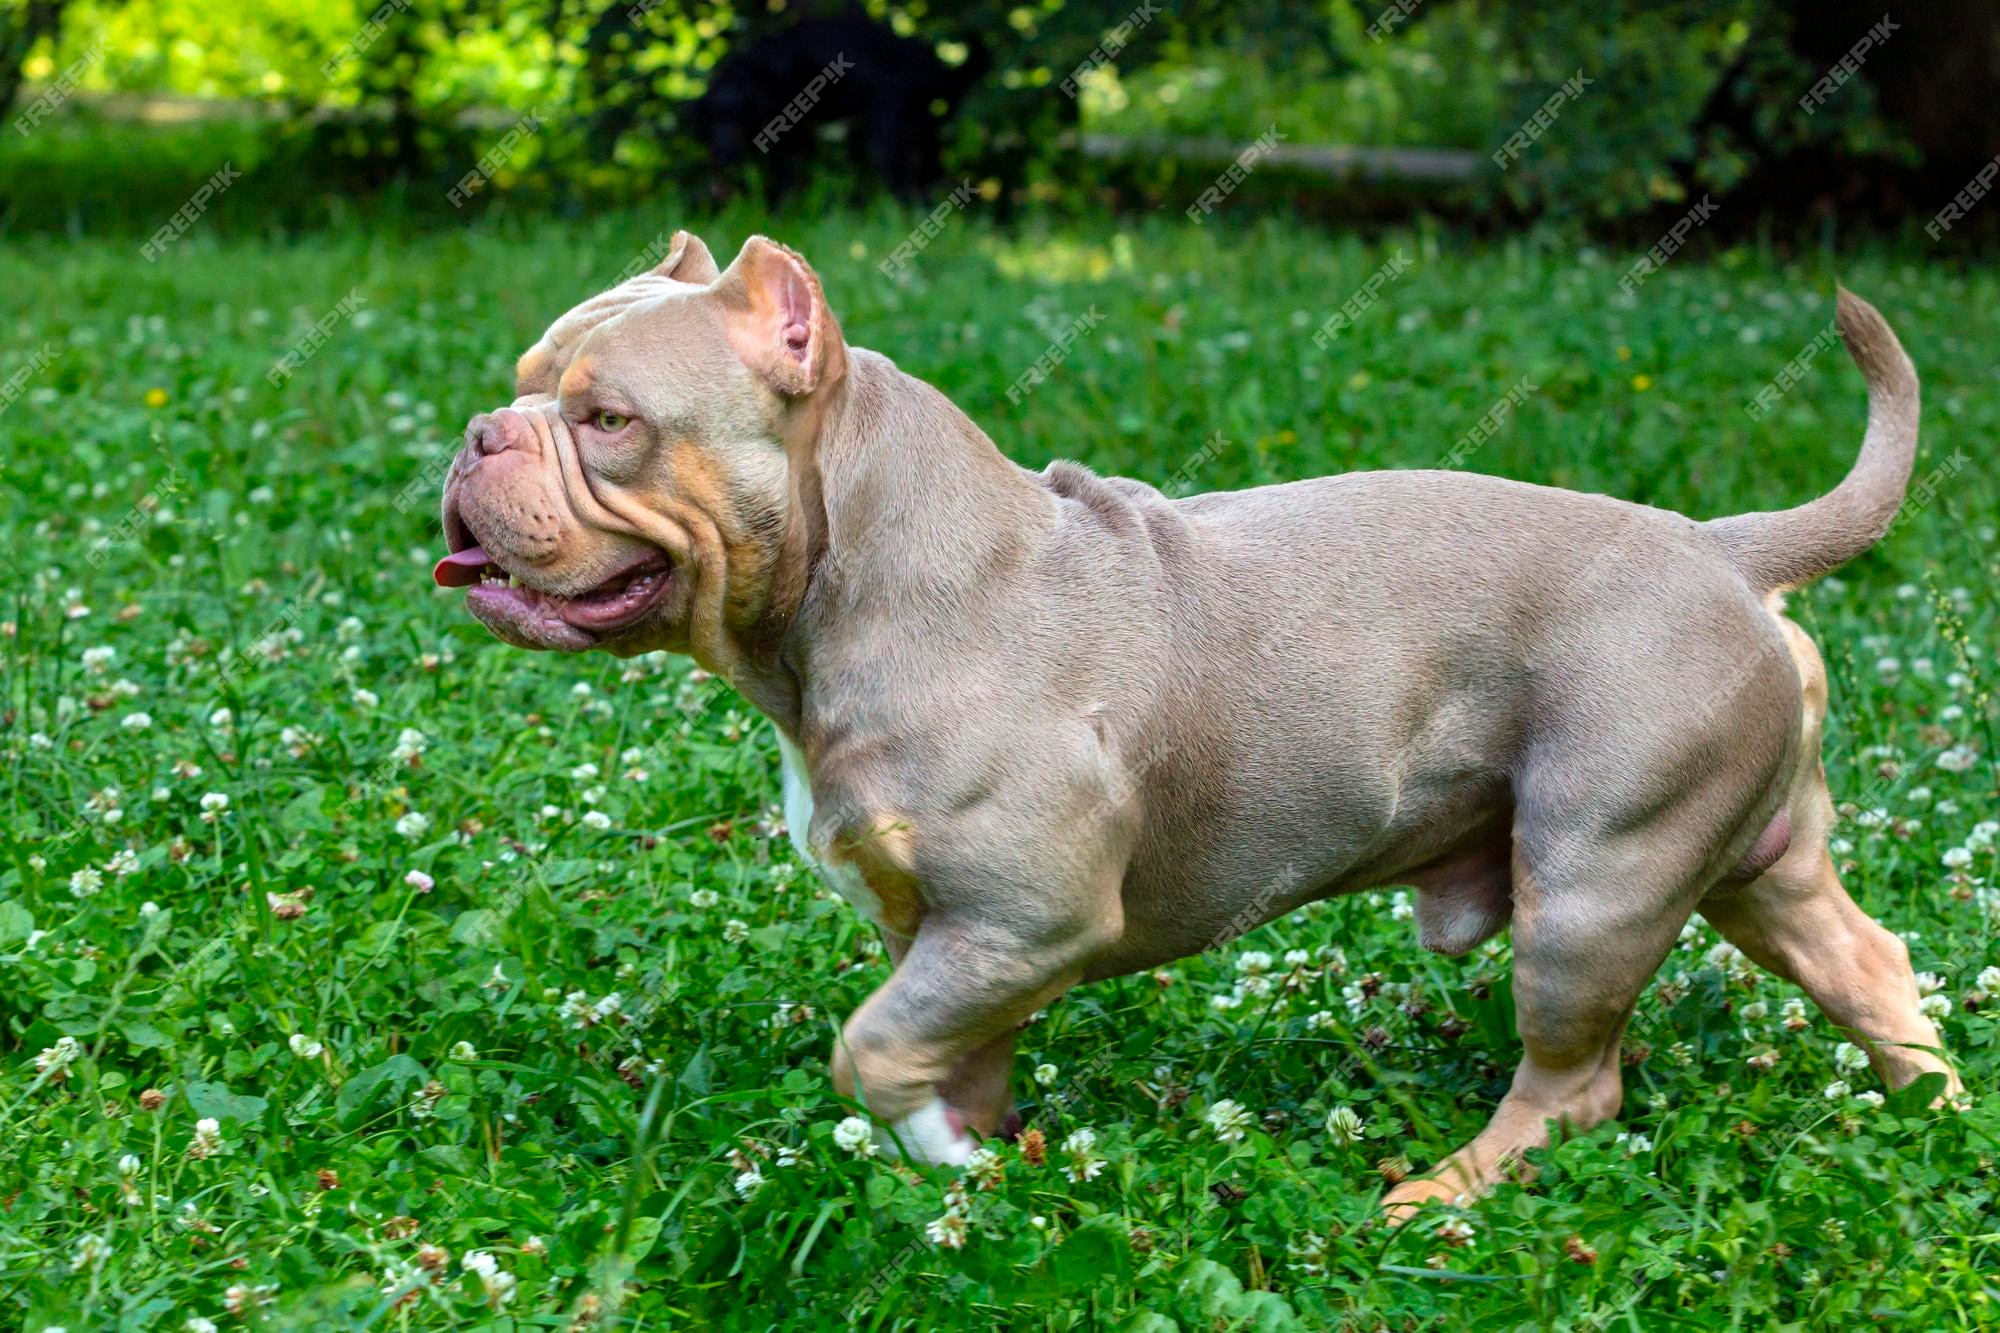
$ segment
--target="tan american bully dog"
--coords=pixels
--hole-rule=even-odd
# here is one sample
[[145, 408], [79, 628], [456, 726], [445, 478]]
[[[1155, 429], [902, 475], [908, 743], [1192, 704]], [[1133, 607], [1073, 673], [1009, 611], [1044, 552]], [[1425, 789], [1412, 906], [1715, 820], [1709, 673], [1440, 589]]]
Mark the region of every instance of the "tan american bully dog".
[[1837, 322], [1871, 395], [1860, 459], [1835, 490], [1798, 508], [1701, 522], [1647, 506], [1457, 471], [1376, 471], [1181, 499], [1066, 462], [1024, 471], [944, 396], [876, 353], [849, 346], [803, 258], [758, 236], [721, 272], [700, 240], [681, 234], [662, 265], [569, 311], [519, 360], [515, 402], [471, 421], [442, 495], [449, 554], [435, 572], [499, 638], [529, 649], [685, 652], [738, 688], [777, 728], [792, 838], [884, 933], [895, 971], [843, 1027], [832, 1076], [917, 1156], [954, 1164], [1007, 1122], [1014, 1029], [1074, 984], [1156, 967], [1319, 899], [1385, 885], [1414, 886], [1421, 944], [1460, 955], [1511, 924], [1521, 1063], [1489, 1126], [1430, 1175], [1391, 1190], [1390, 1209], [1482, 1190], [1559, 1125], [1582, 1130], [1620, 1109], [1620, 1038], [1636, 999], [1694, 911], [1854, 1033], [1891, 1087], [1935, 1069], [1956, 1089], [1899, 939], [1862, 913], [1842, 888], [1827, 849], [1832, 810], [1818, 752], [1828, 688], [1818, 651], [1782, 610], [1781, 592], [1867, 551], [1899, 511], [1917, 443], [1918, 378], [1875, 309], [1843, 290]]

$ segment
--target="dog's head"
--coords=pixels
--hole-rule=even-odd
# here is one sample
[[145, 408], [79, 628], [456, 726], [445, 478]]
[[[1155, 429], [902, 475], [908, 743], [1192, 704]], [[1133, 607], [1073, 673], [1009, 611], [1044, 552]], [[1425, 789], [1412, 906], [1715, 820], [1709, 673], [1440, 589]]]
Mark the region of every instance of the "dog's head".
[[571, 651], [602, 647], [622, 655], [664, 648], [726, 661], [728, 635], [762, 613], [794, 517], [796, 470], [829, 394], [846, 372], [845, 347], [813, 272], [796, 253], [754, 236], [724, 273], [698, 239], [679, 232], [665, 261], [567, 312], [518, 360], [513, 404], [473, 418], [443, 486], [443, 521], [450, 552], [433, 571], [438, 585], [467, 587], [467, 609], [500, 638], [521, 647]]

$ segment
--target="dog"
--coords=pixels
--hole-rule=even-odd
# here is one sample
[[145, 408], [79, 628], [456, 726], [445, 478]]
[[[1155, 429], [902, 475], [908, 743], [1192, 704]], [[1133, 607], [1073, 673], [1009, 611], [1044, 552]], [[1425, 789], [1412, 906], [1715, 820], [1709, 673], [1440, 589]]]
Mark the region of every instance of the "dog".
[[1696, 911], [1760, 966], [1796, 983], [1859, 1042], [1891, 1088], [1933, 1071], [1960, 1085], [1919, 1002], [1905, 945], [1851, 901], [1827, 850], [1833, 811], [1819, 755], [1828, 679], [1815, 645], [1783, 612], [1783, 592], [1868, 550], [1900, 510], [1917, 446], [1920, 389], [1913, 365], [1876, 309], [1841, 289], [1837, 323], [1871, 400], [1858, 462], [1833, 491], [1795, 508], [1699, 521], [1657, 508], [1460, 471], [1372, 471], [1171, 500], [1150, 486], [1059, 461], [1038, 474], [1015, 465], [946, 397], [879, 354], [846, 344], [813, 269], [788, 247], [754, 236], [723, 272], [699, 239], [678, 232], [663, 263], [569, 310], [519, 359], [514, 403], [473, 418], [444, 483], [442, 586], [466, 586], [468, 611], [505, 642], [534, 650], [685, 653], [739, 690], [776, 728], [790, 835], [828, 883], [880, 928], [895, 970], [846, 1022], [830, 1060], [835, 1087], [870, 1110], [911, 1156], [954, 1165], [1013, 1121], [1009, 1082], [1016, 1026], [1073, 986], [1181, 959], [1315, 900], [1383, 886], [1412, 886], [1422, 947], [1458, 956], [1511, 925], [1521, 1064], [1488, 1126], [1426, 1176], [1403, 1180], [1383, 1200], [1398, 1220], [1426, 1200], [1476, 1196], [1559, 1128], [1583, 1131], [1621, 1108], [1620, 1039], [1638, 995]]

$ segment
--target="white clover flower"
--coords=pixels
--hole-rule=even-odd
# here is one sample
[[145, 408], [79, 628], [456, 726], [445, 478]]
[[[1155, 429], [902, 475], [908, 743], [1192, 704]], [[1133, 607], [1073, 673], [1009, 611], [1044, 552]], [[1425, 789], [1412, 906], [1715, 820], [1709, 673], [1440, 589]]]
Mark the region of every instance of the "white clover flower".
[[1828, 1100], [1839, 1100], [1848, 1097], [1852, 1091], [1850, 1086], [1845, 1080], [1835, 1080], [1827, 1085], [1823, 1092], [1823, 1097]]
[[1272, 957], [1268, 952], [1252, 950], [1242, 953], [1235, 961], [1235, 970], [1240, 974], [1248, 976], [1256, 976], [1268, 971], [1272, 963]]
[[941, 1248], [962, 1249], [968, 1237], [968, 1228], [965, 1217], [955, 1209], [947, 1209], [941, 1216], [926, 1225], [926, 1237]]
[[478, 1055], [477, 1049], [470, 1041], [460, 1040], [451, 1047], [449, 1053], [451, 1060], [463, 1062], [474, 1060]]
[[138, 855], [131, 848], [120, 848], [107, 862], [105, 869], [117, 878], [125, 878], [137, 872], [140, 868]]
[[1739, 1011], [1740, 1017], [1746, 1022], [1762, 1022], [1768, 1015], [1768, 1004], [1762, 1000], [1756, 1000], [1742, 1006]]
[[1337, 1018], [1331, 1011], [1323, 1010], [1318, 1010], [1308, 1016], [1305, 1022], [1305, 1026], [1308, 1031], [1316, 1032], [1334, 1028], [1337, 1024]]
[[1334, 1107], [1327, 1115], [1325, 1125], [1328, 1135], [1336, 1142], [1344, 1145], [1359, 1142], [1362, 1138], [1365, 1125], [1363, 1118], [1350, 1107], [1342, 1105]]
[[199, 807], [205, 814], [214, 815], [219, 815], [226, 812], [230, 805], [230, 798], [226, 793], [218, 792], [207, 792], [200, 798]]
[[122, 718], [120, 724], [124, 730], [134, 732], [142, 732], [151, 728], [153, 720], [148, 712], [136, 711]]
[[323, 1052], [323, 1044], [316, 1039], [301, 1033], [293, 1033], [288, 1040], [289, 1049], [297, 1058], [309, 1061], [319, 1059]]
[[352, 692], [351, 699], [356, 706], [364, 710], [372, 710], [379, 706], [380, 700], [378, 695], [374, 692], [365, 688], [357, 688]]
[[572, 779], [580, 781], [592, 781], [599, 777], [599, 766], [592, 762], [586, 762], [573, 767], [570, 771], [569, 775]]
[[416, 891], [423, 893], [430, 893], [435, 886], [435, 881], [431, 876], [420, 870], [412, 870], [404, 876], [404, 883]]
[[201, 1316], [191, 1316], [185, 1322], [183, 1326], [184, 1333], [219, 1333], [218, 1325], [213, 1321]]
[[1106, 1164], [1106, 1160], [1096, 1155], [1095, 1148], [1097, 1137], [1093, 1130], [1083, 1127], [1072, 1132], [1060, 1145], [1059, 1152], [1070, 1160], [1062, 1170], [1074, 1183], [1083, 1183], [1095, 1178]]
[[725, 942], [735, 944], [743, 943], [749, 938], [750, 929], [747, 923], [739, 919], [733, 918], [726, 920], [721, 931]]
[[1929, 994], [1922, 997], [1919, 1001], [1918, 1008], [1920, 1013], [1929, 1018], [1939, 1021], [1949, 1015], [1954, 1007], [1950, 998], [1942, 994]]
[[1976, 979], [1976, 984], [1981, 991], [1992, 992], [2000, 989], [2000, 966], [1990, 966], [1981, 970]]
[[1059, 1076], [1059, 1068], [1053, 1064], [1043, 1063], [1037, 1066], [1033, 1073], [1034, 1081], [1041, 1086], [1050, 1087], [1055, 1084]]
[[987, 1190], [996, 1187], [1004, 1177], [1004, 1162], [999, 1151], [990, 1142], [979, 1145], [969, 1156], [963, 1168], [963, 1178], [973, 1181], [980, 1190]]
[[1306, 949], [1291, 949], [1284, 954], [1283, 961], [1288, 968], [1301, 968], [1309, 965], [1312, 960], [1312, 954]]
[[1867, 1067], [1869, 1063], [1868, 1055], [1853, 1043], [1843, 1042], [1837, 1045], [1833, 1057], [1836, 1068], [1848, 1072], [1857, 1072]]
[[744, 1200], [748, 1200], [762, 1187], [764, 1180], [760, 1170], [753, 1166], [742, 1171], [735, 1177], [734, 1187], [738, 1195]]
[[1643, 1134], [1620, 1132], [1614, 1141], [1614, 1146], [1622, 1146], [1627, 1156], [1640, 1156], [1650, 1154], [1653, 1150], [1653, 1144], [1649, 1137]]
[[70, 1272], [77, 1273], [100, 1266], [112, 1251], [108, 1237], [95, 1233], [88, 1233], [79, 1240], [71, 1257]]
[[[508, 1304], [516, 1295], [517, 1279], [500, 1268], [496, 1259], [489, 1253], [482, 1251], [469, 1251], [461, 1260], [464, 1270], [475, 1275], [480, 1281], [487, 1304], [496, 1311]], [[741, 1176], [737, 1187], [742, 1193]]]
[[219, 1122], [216, 1118], [205, 1117], [198, 1120], [187, 1153], [189, 1157], [199, 1160], [212, 1156], [222, 1145]]
[[1239, 1006], [1241, 1002], [1239, 997], [1232, 994], [1220, 993], [1210, 997], [1209, 1004], [1211, 1008], [1219, 1012], [1225, 1012]]
[[720, 901], [719, 893], [712, 889], [705, 888], [694, 890], [690, 895], [690, 904], [697, 909], [705, 910], [715, 907]]
[[1462, 1246], [1470, 1243], [1475, 1233], [1472, 1224], [1466, 1219], [1451, 1216], [1439, 1223], [1435, 1233], [1438, 1239], [1451, 1246]]
[[1242, 1141], [1253, 1123], [1250, 1113], [1238, 1102], [1232, 1099], [1221, 1099], [1211, 1105], [1204, 1115], [1204, 1119], [1220, 1140], [1226, 1143]]
[[412, 811], [403, 815], [396, 821], [395, 828], [397, 833], [404, 837], [413, 839], [421, 836], [431, 828], [431, 820], [429, 816], [417, 811]]
[[79, 899], [87, 898], [99, 892], [103, 884], [102, 872], [93, 867], [83, 867], [73, 872], [69, 878], [68, 887], [73, 896]]
[[1977, 753], [1970, 747], [1963, 744], [1949, 748], [1937, 756], [1936, 762], [1938, 767], [1948, 772], [1963, 772], [1972, 768], [1977, 761]]
[[863, 1158], [874, 1157], [878, 1151], [871, 1126], [867, 1120], [857, 1116], [847, 1116], [835, 1127], [831, 1136], [836, 1145], [851, 1154]]
[[601, 831], [609, 829], [612, 825], [612, 821], [609, 815], [601, 811], [592, 809], [585, 812], [581, 817], [581, 823], [592, 830]]
[[224, 731], [231, 729], [233, 725], [233, 713], [228, 707], [216, 709], [209, 715], [208, 722], [213, 729]]
[[81, 656], [83, 666], [90, 674], [101, 674], [117, 656], [115, 648], [108, 646], [94, 646], [84, 650]]
[[1870, 1089], [1855, 1094], [1855, 1100], [1872, 1107], [1879, 1107], [1885, 1102], [1885, 1096], [1879, 1091]]
[[421, 756], [428, 744], [428, 739], [422, 731], [412, 728], [405, 728], [400, 731], [397, 742], [392, 751], [392, 756], [396, 761], [407, 764], [411, 760]]
[[1973, 854], [1970, 849], [1962, 846], [1950, 848], [1942, 854], [1942, 862], [1948, 869], [1961, 869], [1971, 864], [1973, 860]]
[[118, 1167], [119, 1175], [128, 1177], [137, 1175], [143, 1170], [144, 1164], [141, 1158], [134, 1154], [128, 1153], [119, 1158]]
[[60, 1081], [65, 1075], [67, 1070], [82, 1053], [82, 1047], [75, 1037], [66, 1035], [58, 1038], [54, 1044], [40, 1051], [33, 1061], [37, 1074], [49, 1074], [52, 1081]]

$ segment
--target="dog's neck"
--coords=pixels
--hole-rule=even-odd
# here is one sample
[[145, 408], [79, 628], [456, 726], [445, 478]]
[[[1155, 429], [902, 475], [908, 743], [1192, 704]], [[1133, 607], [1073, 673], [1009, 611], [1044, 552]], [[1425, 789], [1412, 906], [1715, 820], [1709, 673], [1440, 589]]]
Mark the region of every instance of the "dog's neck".
[[767, 598], [756, 621], [743, 632], [730, 682], [795, 741], [801, 734], [813, 637], [853, 615], [908, 613], [914, 604], [945, 606], [977, 595], [1032, 547], [1054, 519], [1050, 496], [1033, 475], [1006, 458], [986, 435], [945, 396], [876, 353], [850, 347], [846, 373], [825, 399], [793, 424], [785, 525], [773, 560]]

